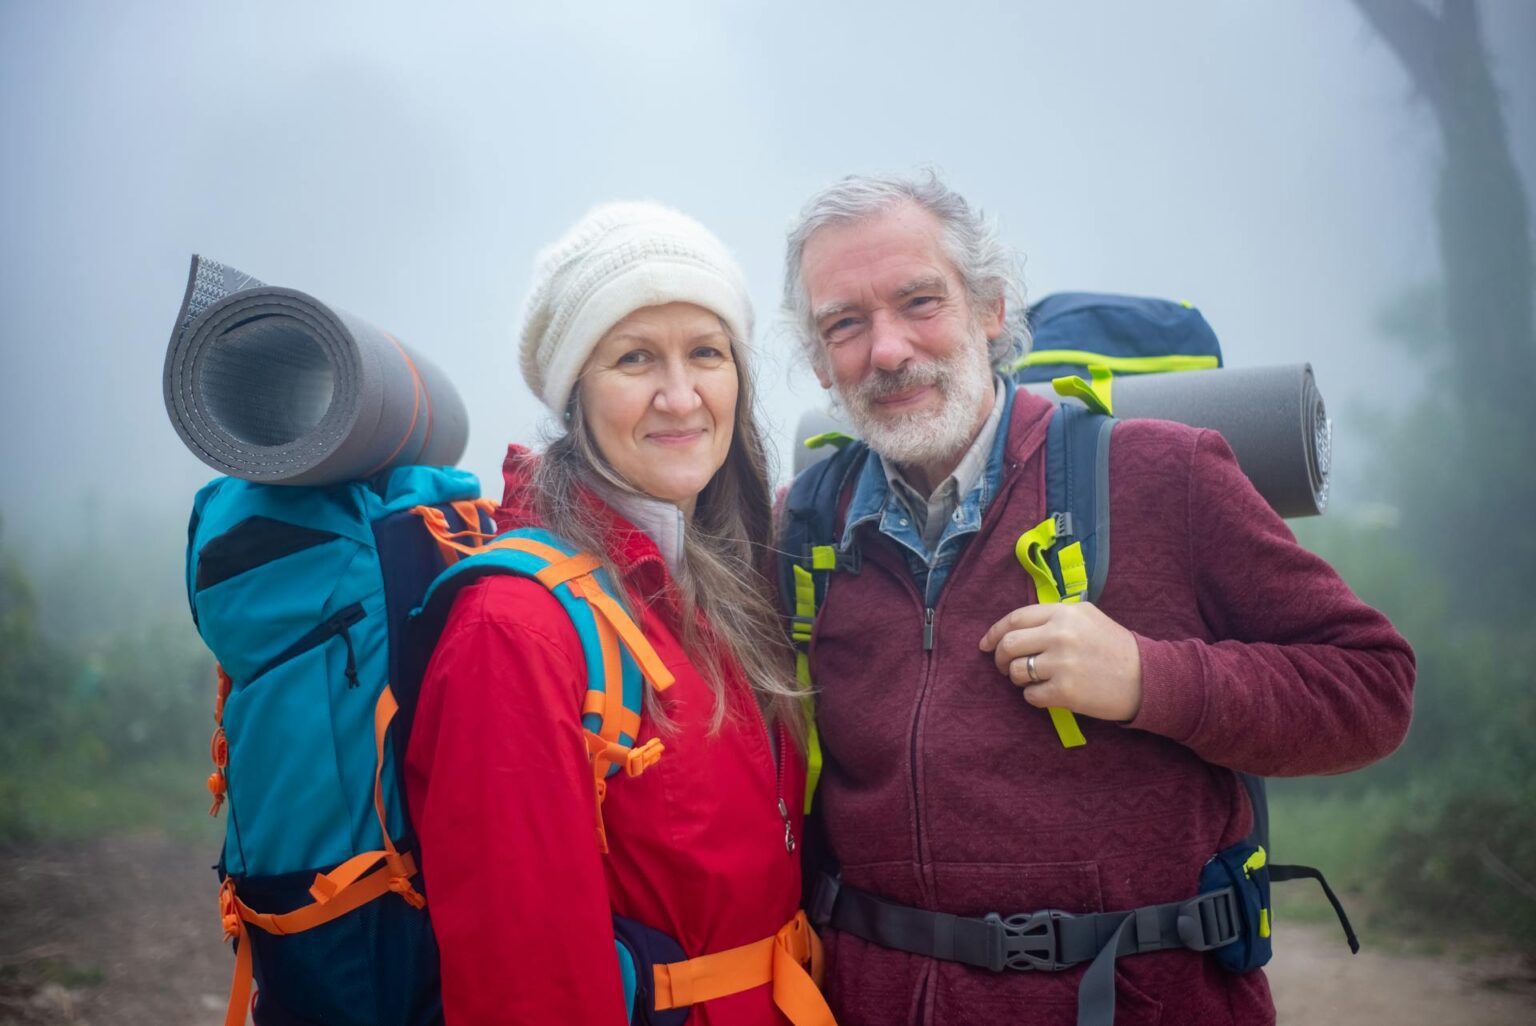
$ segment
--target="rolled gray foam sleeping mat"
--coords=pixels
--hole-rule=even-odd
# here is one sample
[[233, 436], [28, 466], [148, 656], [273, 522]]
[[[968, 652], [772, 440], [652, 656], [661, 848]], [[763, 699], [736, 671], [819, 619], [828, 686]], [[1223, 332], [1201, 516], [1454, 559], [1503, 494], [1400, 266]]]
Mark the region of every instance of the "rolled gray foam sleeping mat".
[[[1219, 431], [1233, 450], [1240, 466], [1257, 490], [1281, 517], [1292, 518], [1322, 514], [1328, 506], [1332, 427], [1309, 364], [1255, 367], [1118, 377], [1113, 382], [1114, 413], [1122, 419], [1141, 418], [1162, 419]], [[844, 424], [823, 411], [811, 411], [803, 415], [797, 427], [794, 460], [796, 472], [833, 452], [830, 446], [806, 451], [803, 440], [829, 430], [850, 431]], [[1048, 383], [1020, 386], [1046, 398], [1061, 400]]]
[[174, 427], [192, 453], [222, 473], [254, 481], [291, 485], [320, 485], [364, 478], [404, 464], [452, 465], [463, 455], [469, 426], [461, 400], [442, 372], [384, 331], [299, 291], [269, 286], [229, 266], [194, 255], [184, 302], [172, 333], [164, 367], [164, 401]]

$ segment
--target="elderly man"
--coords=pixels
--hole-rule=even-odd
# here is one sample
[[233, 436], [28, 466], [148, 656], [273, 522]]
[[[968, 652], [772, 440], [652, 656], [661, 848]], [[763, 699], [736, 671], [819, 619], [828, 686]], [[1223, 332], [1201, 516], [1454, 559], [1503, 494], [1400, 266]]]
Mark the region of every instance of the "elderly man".
[[[834, 393], [871, 452], [837, 496], [838, 550], [859, 556], [831, 575], [809, 647], [825, 766], [818, 795], [829, 850], [841, 872], [838, 911], [826, 933], [830, 1000], [842, 1024], [1074, 1023], [1079, 1014], [1079, 984], [1093, 951], [1062, 954], [1059, 912], [1078, 917], [1185, 902], [1196, 895], [1203, 865], [1251, 830], [1251, 804], [1237, 774], [1288, 775], [1344, 772], [1385, 756], [1399, 744], [1409, 723], [1414, 661], [1406, 641], [1295, 538], [1249, 484], [1220, 435], [1160, 421], [1124, 421], [1112, 435], [1108, 497], [1115, 537], [1107, 580], [1098, 604], [1037, 604], [1036, 588], [1015, 557], [1015, 542], [1045, 517], [1044, 442], [1055, 404], [1014, 388], [1002, 372], [1017, 354], [1015, 262], [988, 222], [936, 178], [847, 178], [809, 200], [789, 238], [785, 302], [819, 382]], [[1098, 997], [1084, 997], [1083, 1021], [1207, 1025], [1273, 1023], [1273, 1006], [1262, 971], [1226, 972], [1211, 955], [1184, 946], [1151, 914], [1116, 933], [1126, 917], [1098, 916], [1099, 946], [1121, 942], [1121, 958], [1101, 963]], [[1012, 920], [1016, 972], [965, 949], [992, 913]], [[1045, 708], [1073, 712], [1087, 744], [1065, 748]]]

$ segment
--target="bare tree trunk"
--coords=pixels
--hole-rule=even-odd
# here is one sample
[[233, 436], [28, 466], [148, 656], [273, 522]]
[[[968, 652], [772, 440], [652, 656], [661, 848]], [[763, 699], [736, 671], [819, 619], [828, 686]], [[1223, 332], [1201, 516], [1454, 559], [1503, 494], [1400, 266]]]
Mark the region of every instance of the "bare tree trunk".
[[1354, 0], [1357, 7], [1398, 56], [1413, 83], [1435, 113], [1446, 149], [1438, 190], [1437, 209], [1445, 289], [1447, 325], [1457, 352], [1458, 384], [1469, 402], [1528, 411], [1536, 384], [1536, 332], [1533, 328], [1533, 292], [1536, 288], [1527, 197], [1509, 148], [1499, 94], [1489, 67], [1475, 0], [1445, 0], [1438, 15], [1415, 0]]
[[1360, 11], [1398, 56], [1413, 84], [1434, 111], [1446, 150], [1436, 198], [1448, 351], [1445, 362], [1455, 397], [1442, 406], [1427, 405], [1410, 414], [1404, 450], [1393, 455], [1404, 464], [1400, 492], [1407, 534], [1428, 559], [1450, 571], [1455, 596], [1453, 615], [1486, 623], [1523, 623], [1536, 611], [1536, 593], [1529, 582], [1536, 577], [1536, 478], [1527, 456], [1536, 434], [1536, 332], [1533, 327], [1535, 293], [1529, 203], [1509, 148], [1500, 97], [1490, 69], [1475, 0], [1442, 0], [1437, 12], [1415, 0], [1353, 0]]

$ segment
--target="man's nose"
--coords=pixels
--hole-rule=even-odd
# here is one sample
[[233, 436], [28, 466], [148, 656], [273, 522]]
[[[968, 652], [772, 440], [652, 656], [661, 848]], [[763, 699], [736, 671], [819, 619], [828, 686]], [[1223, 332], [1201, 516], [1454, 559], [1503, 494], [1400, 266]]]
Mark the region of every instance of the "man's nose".
[[698, 393], [694, 371], [685, 363], [669, 363], [665, 368], [653, 402], [658, 410], [675, 415], [686, 414], [698, 408], [702, 401]]
[[914, 349], [904, 327], [899, 318], [880, 310], [871, 319], [871, 344], [870, 357], [872, 365], [883, 371], [896, 371], [913, 358]]

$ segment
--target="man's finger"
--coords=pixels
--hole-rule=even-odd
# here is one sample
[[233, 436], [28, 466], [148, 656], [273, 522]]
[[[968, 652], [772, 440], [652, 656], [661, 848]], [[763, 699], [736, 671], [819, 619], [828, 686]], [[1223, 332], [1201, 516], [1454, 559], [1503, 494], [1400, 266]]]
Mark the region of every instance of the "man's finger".
[[1049, 682], [1038, 684], [1027, 684], [1022, 687], [1022, 693], [1025, 700], [1031, 705], [1038, 708], [1061, 707], [1065, 706], [1060, 686]]
[[1016, 608], [991, 626], [980, 641], [979, 648], [983, 651], [992, 652], [1004, 635], [1011, 631], [1041, 626], [1051, 618], [1055, 606], [1038, 604]]
[[1029, 656], [1042, 654], [1047, 648], [1044, 626], [1009, 631], [998, 641], [994, 650], [994, 661], [1000, 672], [1006, 674], [1010, 673], [1010, 664], [1021, 661]]
[[[1000, 667], [1013, 683], [1020, 686], [1027, 686], [1046, 682], [1050, 680], [1052, 675], [1047, 665], [1048, 661], [1044, 655], [1035, 654], [1013, 658], [1005, 667]], [[1029, 674], [1031, 657], [1034, 659], [1034, 675]]]

